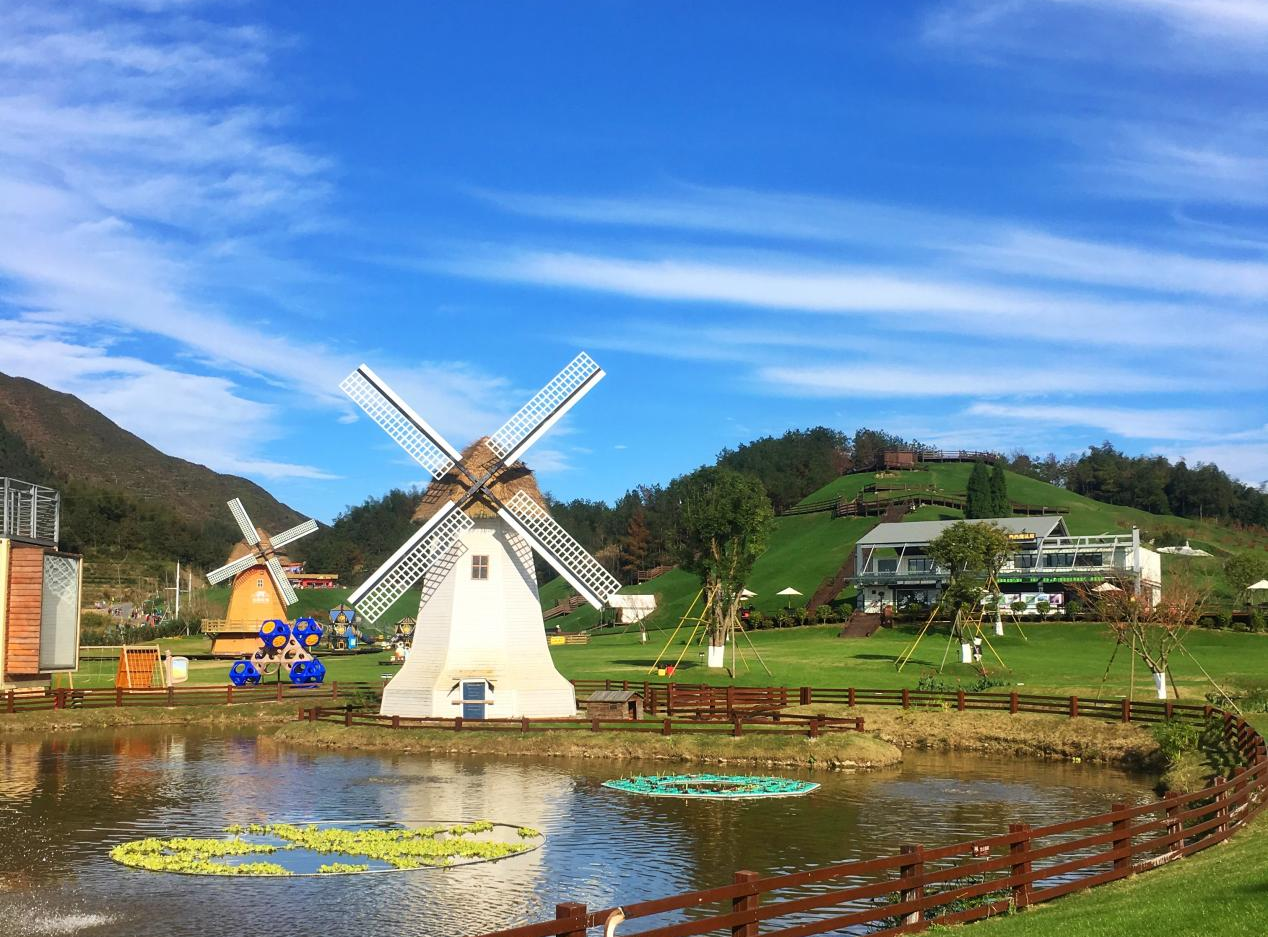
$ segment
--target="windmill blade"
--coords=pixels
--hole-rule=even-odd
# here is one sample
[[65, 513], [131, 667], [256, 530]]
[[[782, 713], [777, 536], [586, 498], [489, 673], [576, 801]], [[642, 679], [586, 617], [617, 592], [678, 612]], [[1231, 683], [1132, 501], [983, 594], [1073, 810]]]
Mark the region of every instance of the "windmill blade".
[[363, 364], [340, 383], [340, 389], [372, 419], [418, 463], [434, 477], [439, 479], [462, 458], [457, 450], [395, 393], [367, 366]]
[[289, 606], [297, 602], [298, 598], [278, 560], [275, 556], [269, 556], [266, 562], [266, 566], [284, 604]]
[[497, 513], [554, 568], [595, 608], [602, 608], [608, 598], [620, 588], [620, 583], [533, 499], [521, 490]]
[[314, 520], [309, 519], [276, 535], [270, 537], [270, 544], [274, 550], [300, 539], [316, 531], [319, 527]]
[[260, 562], [259, 558], [252, 552], [206, 574], [206, 578], [209, 584], [215, 584], [232, 577]]
[[513, 416], [489, 438], [487, 445], [506, 465], [514, 462], [605, 376], [604, 372], [585, 352], [581, 352]]
[[447, 554], [460, 534], [473, 527], [474, 523], [466, 513], [459, 509], [456, 502], [450, 501], [416, 532], [356, 590], [347, 599], [368, 622], [374, 622], [406, 591], [424, 577], [430, 567]]
[[456, 540], [442, 556], [426, 569], [422, 581], [420, 593], [419, 612], [423, 609], [431, 599], [448, 574], [467, 551], [466, 545]]
[[255, 546], [260, 543], [260, 537], [239, 498], [235, 498], [227, 502], [229, 508], [243, 535], [248, 545]]

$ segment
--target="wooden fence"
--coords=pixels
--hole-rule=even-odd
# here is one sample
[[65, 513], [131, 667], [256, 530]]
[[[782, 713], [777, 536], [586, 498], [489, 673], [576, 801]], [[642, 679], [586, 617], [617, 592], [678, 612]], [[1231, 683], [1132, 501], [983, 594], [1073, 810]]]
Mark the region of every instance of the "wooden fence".
[[[764, 877], [753, 871], [736, 871], [731, 884], [593, 911], [576, 902], [558, 903], [554, 919], [498, 931], [482, 937], [586, 937], [590, 928], [603, 928], [618, 910], [625, 919], [619, 926], [622, 937], [681, 937], [729, 933], [734, 937], [802, 937], [829, 932], [882, 935], [918, 932], [931, 926], [968, 922], [1014, 910], [1164, 865], [1224, 840], [1263, 808], [1268, 787], [1268, 754], [1263, 737], [1240, 717], [1210, 707], [1159, 702], [1105, 701], [1023, 694], [984, 694], [800, 687], [742, 689], [761, 695], [795, 698], [799, 703], [832, 702], [855, 706], [893, 706], [1034, 713], [1152, 722], [1168, 718], [1201, 725], [1216, 717], [1245, 762], [1228, 778], [1217, 777], [1203, 789], [1137, 805], [1115, 804], [1108, 813], [1039, 827], [1016, 823], [1000, 834], [933, 848], [911, 843], [895, 855]], [[686, 688], [647, 683], [646, 698], [676, 704]], [[626, 686], [620, 681], [577, 681], [578, 689]]]
[[245, 687], [229, 685], [191, 685], [146, 689], [110, 688], [11, 690], [0, 693], [0, 713], [9, 714], [45, 710], [80, 709], [145, 706], [156, 707], [227, 705], [318, 699], [338, 699], [352, 692], [378, 691], [370, 684], [330, 683], [298, 685], [283, 683]]
[[450, 718], [389, 716], [347, 708], [312, 707], [299, 709], [298, 720], [334, 723], [349, 727], [358, 726], [397, 729], [434, 729], [450, 731], [515, 732], [522, 734], [552, 731], [633, 732], [670, 736], [677, 734], [709, 734], [739, 737], [749, 734], [818, 737], [824, 734], [864, 730], [864, 719], [860, 717], [843, 718], [814, 715], [781, 715], [767, 711], [732, 711], [712, 717], [688, 717], [634, 720], [607, 718], [566, 718], [466, 719], [460, 716]]

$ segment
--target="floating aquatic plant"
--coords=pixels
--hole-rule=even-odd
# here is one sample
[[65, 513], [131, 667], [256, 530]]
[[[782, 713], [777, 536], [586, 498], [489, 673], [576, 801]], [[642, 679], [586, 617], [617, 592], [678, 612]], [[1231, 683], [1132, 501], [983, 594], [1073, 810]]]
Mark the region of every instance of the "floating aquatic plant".
[[[415, 869], [505, 858], [534, 849], [536, 844], [525, 842], [506, 843], [473, 838], [494, 829], [494, 823], [483, 819], [472, 823], [408, 828], [375, 828], [347, 829], [289, 824], [235, 824], [225, 828], [228, 839], [178, 837], [171, 839], [148, 838], [123, 844], [111, 850], [110, 857], [125, 865], [148, 870], [219, 875], [292, 875], [292, 871], [272, 862], [245, 862], [234, 864], [219, 860], [240, 856], [302, 850], [323, 855], [337, 855], [375, 860], [396, 869]], [[332, 874], [370, 870], [369, 863], [354, 864], [335, 862], [319, 865], [317, 874]], [[521, 840], [540, 839], [541, 833], [529, 827], [520, 827], [515, 829]], [[244, 836], [263, 838], [247, 840]]]
[[808, 793], [819, 787], [817, 783], [774, 777], [735, 775], [693, 774], [694, 775], [637, 776], [604, 782], [603, 786], [625, 792], [650, 796], [689, 797], [724, 799], [736, 799], [760, 797], [790, 796]]

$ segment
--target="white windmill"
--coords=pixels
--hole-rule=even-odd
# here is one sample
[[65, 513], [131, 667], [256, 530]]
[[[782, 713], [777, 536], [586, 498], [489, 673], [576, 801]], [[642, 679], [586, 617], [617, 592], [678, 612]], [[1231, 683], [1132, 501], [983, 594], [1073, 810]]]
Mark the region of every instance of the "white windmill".
[[589, 356], [582, 352], [491, 436], [480, 439], [461, 454], [364, 364], [342, 382], [339, 387], [433, 477], [415, 516], [422, 526], [348, 598], [360, 615], [373, 622], [413, 585], [422, 582], [422, 595], [410, 655], [385, 691], [381, 711], [387, 715], [480, 718], [569, 716], [576, 712], [573, 688], [555, 669], [548, 651], [532, 556], [534, 550], [597, 609], [620, 587], [619, 582], [547, 513], [528, 469], [517, 460], [605, 375]]

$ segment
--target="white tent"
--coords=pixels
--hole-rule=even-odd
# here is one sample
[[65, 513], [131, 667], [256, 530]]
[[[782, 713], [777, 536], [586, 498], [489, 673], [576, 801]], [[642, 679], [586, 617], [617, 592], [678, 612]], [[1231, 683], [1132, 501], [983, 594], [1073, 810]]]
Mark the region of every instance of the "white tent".
[[1094, 592], [1103, 593], [1121, 591], [1121, 589], [1109, 582], [1105, 582], [1091, 590]]
[[1158, 548], [1157, 552], [1186, 557], [1209, 557], [1213, 555], [1204, 549], [1190, 547], [1187, 539], [1183, 546], [1174, 546]]
[[1263, 579], [1247, 587], [1247, 591], [1253, 591], [1268, 590], [1268, 579]]

